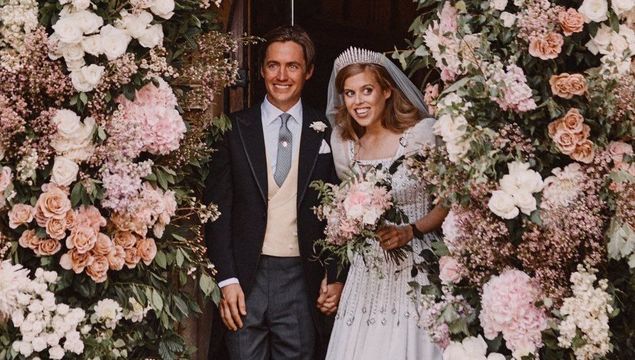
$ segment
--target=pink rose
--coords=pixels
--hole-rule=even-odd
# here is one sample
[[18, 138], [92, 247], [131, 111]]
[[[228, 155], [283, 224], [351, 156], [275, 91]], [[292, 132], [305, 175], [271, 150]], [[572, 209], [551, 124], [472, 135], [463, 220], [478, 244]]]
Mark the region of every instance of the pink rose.
[[439, 277], [441, 281], [445, 284], [453, 284], [457, 283], [461, 280], [462, 276], [461, 266], [453, 257], [449, 256], [442, 256], [439, 260], [439, 264], [440, 272]]
[[38, 245], [38, 249], [35, 253], [39, 256], [48, 256], [56, 254], [61, 248], [61, 244], [59, 240], [53, 239], [46, 239], [41, 241]]
[[107, 223], [105, 218], [101, 214], [97, 208], [93, 206], [88, 206], [82, 205], [77, 211], [75, 220], [76, 226], [85, 226], [93, 228], [97, 232], [99, 232], [100, 228], [106, 226]]
[[140, 239], [137, 243], [137, 252], [144, 264], [148, 265], [152, 262], [155, 257], [157, 252], [157, 248], [154, 239], [150, 238]]
[[86, 267], [86, 274], [90, 276], [92, 280], [97, 283], [101, 283], [107, 280], [107, 272], [109, 268], [109, 262], [105, 256], [98, 256], [94, 258], [93, 262]]
[[125, 249], [119, 245], [114, 245], [111, 251], [107, 257], [109, 264], [110, 269], [117, 271], [121, 270], [125, 264], [125, 260], [126, 254]]
[[52, 238], [58, 240], [63, 240], [66, 236], [66, 232], [67, 228], [66, 223], [66, 217], [60, 219], [54, 218], [49, 219], [46, 225], [46, 231], [48, 235]]
[[84, 268], [92, 263], [94, 259], [89, 253], [79, 253], [76, 249], [72, 249], [67, 253], [63, 255], [60, 260], [60, 266], [67, 270], [73, 270], [77, 274], [81, 273], [84, 269]]
[[614, 141], [609, 144], [608, 149], [610, 155], [614, 162], [618, 163], [622, 162], [625, 155], [633, 155], [633, 147], [629, 144], [619, 141]]
[[83, 226], [81, 227], [77, 227], [72, 231], [70, 236], [66, 240], [66, 247], [69, 249], [76, 249], [78, 253], [83, 254], [88, 252], [92, 250], [97, 240], [97, 234], [94, 229], [90, 227]]
[[31, 229], [23, 232], [20, 237], [18, 242], [21, 247], [30, 249], [34, 251], [38, 249], [39, 244], [41, 240], [37, 235], [35, 230]]
[[32, 206], [25, 204], [15, 204], [11, 210], [8, 214], [9, 220], [9, 227], [15, 230], [18, 226], [30, 223], [34, 218], [35, 210]]
[[92, 254], [95, 256], [106, 256], [112, 252], [114, 245], [111, 239], [107, 235], [102, 233], [97, 233], [97, 240], [92, 250]]

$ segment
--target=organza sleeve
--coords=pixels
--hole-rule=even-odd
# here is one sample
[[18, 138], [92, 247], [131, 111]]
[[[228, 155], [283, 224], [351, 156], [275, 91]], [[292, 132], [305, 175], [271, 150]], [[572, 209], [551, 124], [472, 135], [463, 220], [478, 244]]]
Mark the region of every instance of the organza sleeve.
[[339, 127], [335, 127], [332, 132], [331, 137], [331, 143], [332, 153], [337, 174], [340, 179], [343, 179], [346, 174], [350, 172], [351, 159], [350, 154], [349, 141], [342, 138], [341, 134], [343, 130]]
[[406, 147], [405, 154], [408, 155], [415, 153], [419, 151], [423, 145], [434, 146], [436, 145], [436, 138], [433, 131], [433, 126], [437, 119], [431, 118], [425, 118], [420, 121], [410, 129], [408, 133], [406, 138], [407, 142]]

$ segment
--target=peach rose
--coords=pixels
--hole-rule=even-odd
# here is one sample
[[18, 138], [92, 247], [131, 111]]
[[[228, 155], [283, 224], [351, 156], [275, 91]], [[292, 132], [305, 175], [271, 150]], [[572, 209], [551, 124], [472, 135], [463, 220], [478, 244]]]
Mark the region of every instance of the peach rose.
[[30, 249], [35, 251], [38, 247], [41, 240], [37, 235], [35, 230], [31, 229], [23, 232], [20, 237], [18, 242], [21, 247]]
[[86, 267], [86, 274], [90, 276], [93, 281], [97, 283], [101, 283], [107, 280], [107, 272], [109, 268], [109, 262], [105, 256], [96, 256], [93, 262]]
[[35, 213], [35, 209], [31, 206], [27, 204], [15, 204], [8, 214], [9, 220], [9, 228], [14, 229], [21, 225], [27, 224], [33, 221]]
[[46, 231], [48, 235], [52, 238], [58, 240], [63, 240], [66, 236], [66, 232], [67, 228], [66, 223], [66, 217], [60, 219], [54, 218], [49, 219], [46, 225]]
[[155, 240], [151, 238], [144, 239], [140, 239], [137, 243], [137, 250], [140, 257], [144, 264], [148, 265], [152, 262], [156, 255], [157, 251]]
[[73, 230], [75, 228], [76, 222], [76, 212], [73, 210], [69, 210], [66, 214], [65, 218], [66, 220], [67, 227], [69, 230]]
[[575, 74], [561, 73], [563, 74], [555, 75], [551, 76], [549, 82], [551, 86], [551, 90], [554, 95], [567, 99], [571, 99], [575, 95], [584, 95], [588, 89], [587, 85], [586, 80], [583, 75], [579, 74]]
[[48, 223], [49, 218], [45, 216], [40, 206], [36, 203], [35, 212], [34, 218], [35, 218], [37, 224], [41, 227], [46, 227], [47, 221]]
[[47, 218], [61, 218], [65, 217], [67, 212], [71, 209], [71, 203], [66, 193], [57, 187], [48, 187], [48, 191], [41, 194], [36, 205], [41, 211], [43, 216]]
[[128, 268], [131, 269], [135, 268], [139, 261], [140, 261], [140, 257], [138, 253], [138, 251], [136, 247], [132, 247], [134, 248], [125, 249], [125, 263]]
[[137, 241], [137, 237], [132, 233], [128, 231], [118, 231], [113, 238], [115, 244], [121, 246], [125, 249], [129, 249], [134, 247]]
[[93, 249], [92, 250], [93, 255], [98, 256], [107, 256], [113, 249], [114, 245], [111, 239], [107, 235], [102, 233], [97, 233], [97, 240]]
[[88, 253], [80, 253], [75, 249], [73, 249], [63, 255], [60, 260], [60, 266], [67, 270], [73, 270], [77, 274], [81, 273], [85, 267], [91, 264], [94, 260], [93, 256]]
[[575, 149], [571, 155], [571, 158], [577, 161], [582, 162], [588, 164], [592, 162], [594, 157], [594, 143], [589, 140], [585, 140], [579, 143], [578, 143]]
[[79, 253], [83, 254], [88, 252], [92, 250], [97, 240], [97, 234], [93, 228], [89, 227], [81, 226], [83, 227], [77, 227], [72, 231], [70, 236], [66, 240], [66, 247], [69, 249], [76, 249]]
[[584, 18], [575, 8], [570, 8], [565, 11], [559, 12], [558, 16], [558, 20], [563, 32], [567, 37], [575, 33], [583, 31], [584, 22]]
[[553, 59], [557, 58], [561, 51], [564, 42], [562, 37], [559, 33], [552, 32], [543, 37], [533, 37], [530, 41], [529, 48], [529, 52], [531, 56], [537, 57], [543, 60]]
[[570, 155], [575, 150], [578, 143], [578, 136], [575, 134], [566, 130], [561, 130], [554, 135], [553, 139], [559, 151], [566, 155]]
[[58, 240], [49, 238], [41, 241], [40, 242], [38, 246], [38, 250], [36, 252], [37, 255], [42, 256], [48, 256], [56, 254], [61, 248], [61, 242]]
[[462, 276], [461, 271], [461, 265], [453, 257], [449, 256], [442, 256], [439, 260], [439, 264], [440, 272], [439, 277], [441, 281], [445, 284], [457, 283], [461, 280]]
[[117, 271], [121, 270], [125, 264], [125, 260], [126, 254], [125, 249], [119, 245], [114, 245], [111, 251], [107, 257], [109, 264], [110, 269]]
[[106, 226], [107, 223], [105, 218], [101, 214], [97, 208], [93, 206], [88, 206], [82, 205], [78, 210], [76, 214], [76, 226], [86, 226], [91, 227], [97, 232], [99, 232], [100, 228]]
[[117, 212], [111, 215], [110, 219], [111, 221], [119, 231], [130, 231], [135, 233], [144, 238], [147, 234], [147, 225], [138, 217], [133, 217], [126, 214], [120, 213]]
[[609, 144], [608, 148], [609, 154], [615, 163], [621, 163], [625, 155], [633, 155], [633, 147], [629, 144], [622, 142], [618, 141], [614, 141]]

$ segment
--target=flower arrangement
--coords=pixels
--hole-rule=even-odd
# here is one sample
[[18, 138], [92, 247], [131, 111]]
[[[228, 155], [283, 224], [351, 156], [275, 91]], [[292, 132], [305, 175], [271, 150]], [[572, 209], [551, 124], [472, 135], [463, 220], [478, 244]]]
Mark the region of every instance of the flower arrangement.
[[[227, 57], [243, 41], [215, 31], [218, 1], [201, 0], [178, 3], [173, 0], [132, 1], [126, 2], [72, 0], [28, 1], [6, 0], [0, 10], [0, 81], [5, 84], [0, 91], [0, 255], [28, 285], [38, 280], [41, 274], [57, 274], [44, 285], [48, 292], [34, 294], [32, 302], [47, 302], [42, 311], [30, 308], [25, 297], [0, 300], [0, 318], [9, 320], [0, 325], [0, 358], [39, 356], [51, 358], [183, 358], [191, 351], [178, 331], [179, 322], [200, 312], [198, 298], [219, 300], [219, 291], [213, 279], [214, 267], [208, 260], [202, 238], [202, 224], [219, 216], [215, 206], [199, 201], [214, 139], [227, 125], [223, 117], [212, 118], [210, 109], [219, 90], [237, 80], [237, 63]], [[38, 335], [27, 331], [50, 331], [50, 324], [38, 329], [26, 329], [14, 307], [20, 305], [25, 319], [29, 316], [56, 320], [55, 303], [78, 311], [54, 342], [51, 334]], [[205, 82], [204, 101], [194, 99], [200, 86], [191, 79], [195, 76]], [[177, 291], [189, 283], [196, 284], [191, 292]], [[51, 337], [46, 346], [32, 340]], [[206, 52], [201, 66], [199, 50]]]
[[[351, 261], [354, 254], [361, 254], [367, 257], [369, 246], [378, 239], [376, 232], [383, 223], [390, 222], [399, 224], [407, 221], [407, 217], [398, 207], [391, 195], [390, 171], [379, 165], [361, 173], [351, 169], [349, 176], [338, 185], [315, 181], [310, 185], [319, 192], [321, 203], [314, 210], [319, 219], [326, 221], [325, 238], [317, 242], [323, 252], [335, 254], [339, 266], [345, 266]], [[385, 252], [387, 259], [396, 262], [401, 261], [409, 250], [407, 246]]]
[[[443, 146], [422, 148], [418, 155], [406, 160], [413, 176], [425, 182], [432, 193], [451, 210], [443, 225], [444, 238], [422, 254], [428, 262], [430, 284], [420, 284], [414, 288], [424, 294], [421, 308], [431, 313], [423, 324], [446, 351], [445, 358], [482, 358], [489, 353], [515, 359], [628, 359], [635, 355], [630, 345], [635, 310], [633, 232], [635, 166], [632, 146], [635, 129], [635, 1], [622, 1], [492, 0], [488, 1], [420, 0], [419, 5], [427, 14], [414, 20], [411, 48], [394, 54], [406, 69], [428, 69], [424, 100], [437, 119], [433, 132], [443, 140]], [[480, 337], [487, 343], [481, 350], [462, 342]]]

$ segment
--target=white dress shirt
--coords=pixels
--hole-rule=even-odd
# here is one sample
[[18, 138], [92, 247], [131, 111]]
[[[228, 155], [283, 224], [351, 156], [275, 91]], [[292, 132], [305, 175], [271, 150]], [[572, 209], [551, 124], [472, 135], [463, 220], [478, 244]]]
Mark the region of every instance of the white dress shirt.
[[[278, 139], [281, 123], [280, 115], [286, 112], [279, 109], [269, 102], [266, 96], [261, 105], [261, 115], [265, 147], [267, 160], [271, 167], [272, 173], [275, 173], [277, 161]], [[292, 162], [299, 153], [297, 150], [300, 145], [301, 134], [302, 130], [302, 115], [303, 111], [300, 99], [296, 104], [291, 107], [286, 113], [292, 115], [287, 122], [287, 126], [292, 134]], [[239, 284], [238, 278], [229, 278], [218, 283], [218, 287], [222, 288], [231, 284]]]

